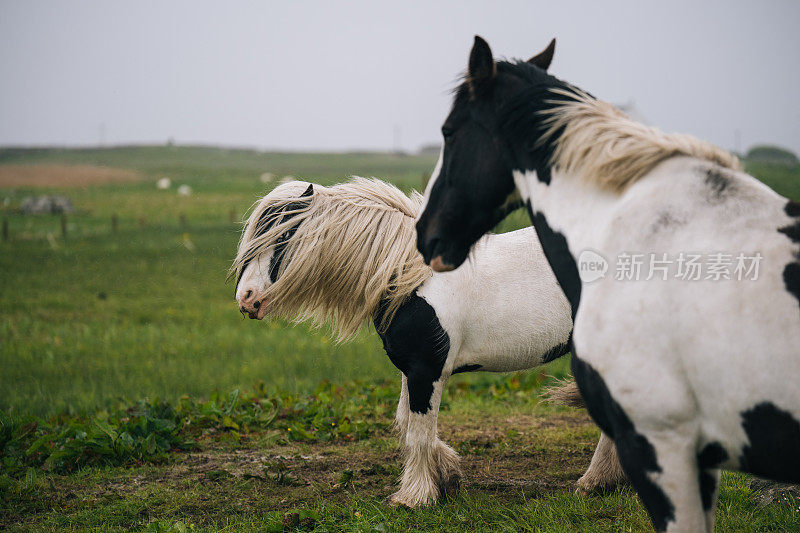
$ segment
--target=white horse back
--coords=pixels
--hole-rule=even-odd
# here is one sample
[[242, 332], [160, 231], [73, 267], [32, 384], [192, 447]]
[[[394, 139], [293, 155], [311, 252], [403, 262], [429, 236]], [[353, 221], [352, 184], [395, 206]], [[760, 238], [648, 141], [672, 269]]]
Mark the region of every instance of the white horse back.
[[[797, 298], [788, 291], [782, 275], [787, 264], [796, 261], [797, 245], [777, 230], [797, 222], [783, 211], [788, 201], [748, 175], [691, 158], [673, 158], [655, 168], [648, 177], [633, 185], [604, 222], [607, 229], [599, 251], [610, 260], [622, 253], [666, 254], [670, 259], [688, 253], [761, 255], [757, 279], [684, 281], [671, 278], [663, 281], [657, 276], [648, 281], [618, 281], [612, 274], [597, 282], [583, 284], [579, 311], [576, 317], [575, 342], [577, 354], [586, 354], [612, 389], [620, 391], [622, 404], [641, 406], [642, 420], [630, 413], [635, 423], [647, 425], [653, 412], [671, 413], [672, 417], [700, 420], [703, 441], [719, 441], [736, 450], [747, 440], [738, 414], [766, 400], [800, 418], [800, 311]], [[634, 391], [614, 385], [631, 381], [654, 384]], [[636, 360], [614, 365], [613, 360], [636, 353]], [[591, 318], [580, 310], [592, 309]], [[711, 178], [702, 178], [702, 172], [710, 172]], [[665, 351], [679, 356], [665, 357]]]

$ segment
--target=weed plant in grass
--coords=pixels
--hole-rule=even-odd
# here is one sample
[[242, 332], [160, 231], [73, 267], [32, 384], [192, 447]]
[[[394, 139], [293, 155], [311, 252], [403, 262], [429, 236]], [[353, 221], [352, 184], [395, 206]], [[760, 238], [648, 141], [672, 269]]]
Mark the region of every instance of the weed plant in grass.
[[[41, 467], [49, 471], [67, 473], [89, 465], [117, 465], [135, 462], [160, 462], [167, 452], [193, 449], [197, 439], [211, 435], [236, 443], [253, 432], [262, 432], [262, 441], [271, 443], [349, 441], [366, 439], [388, 427], [398, 401], [398, 390], [395, 383], [351, 381], [336, 386], [326, 380], [317, 385], [309, 395], [286, 392], [269, 392], [263, 382], [243, 393], [238, 388], [225, 395], [214, 390], [207, 400], [185, 396], [173, 402], [157, 399], [143, 399], [131, 404], [123, 404], [89, 415], [62, 414], [49, 417], [32, 417], [0, 411], [0, 474], [20, 478], [30, 467]], [[554, 378], [543, 370], [537, 373], [515, 374], [495, 378], [491, 384], [476, 380], [452, 383], [447, 397], [466, 403], [491, 399], [526, 404], [536, 401], [536, 392], [545, 381], [552, 384]], [[562, 364], [550, 365], [560, 376], [565, 370]], [[442, 403], [441, 410], [449, 410], [449, 400]]]
[[20, 479], [33, 467], [57, 473], [69, 473], [91, 465], [123, 465], [138, 462], [162, 462], [168, 452], [183, 451], [195, 448], [197, 439], [212, 436], [235, 444], [253, 431], [268, 432], [261, 437], [273, 443], [301, 442], [358, 441], [386, 429], [397, 401], [396, 391], [386, 383], [368, 385], [352, 381], [341, 388], [324, 381], [309, 396], [286, 393], [269, 394], [262, 383], [254, 390], [243, 393], [237, 388], [225, 396], [214, 391], [207, 401], [183, 396], [176, 402], [144, 400], [87, 416], [60, 415], [47, 418], [14, 415], [0, 411], [0, 475], [8, 479]]
[[[538, 404], [535, 391], [541, 383], [534, 379], [512, 379], [494, 388], [465, 386], [450, 388], [451, 403], [441, 414], [441, 436], [461, 453], [465, 476], [461, 494], [432, 507], [412, 510], [386, 507], [382, 499], [392, 491], [400, 471], [397, 444], [389, 428], [396, 395], [394, 384], [382, 384], [377, 391], [358, 382], [339, 387], [323, 383], [313, 395], [271, 395], [260, 389], [215, 395], [207, 400], [183, 399], [171, 405], [184, 421], [179, 434], [196, 445], [189, 453], [174, 450], [163, 458], [119, 464], [95, 462], [67, 475], [32, 465], [16, 476], [0, 474], [0, 527], [12, 531], [48, 530], [147, 531], [560, 531], [650, 531], [650, 522], [635, 494], [627, 488], [590, 496], [574, 493], [574, 482], [589, 462], [599, 432], [582, 411]], [[761, 506], [752, 496], [746, 475], [723, 473], [716, 531], [793, 531], [800, 527], [799, 501], [787, 499]], [[331, 416], [363, 420], [366, 431], [323, 436]], [[309, 434], [301, 438], [289, 437], [289, 428], [299, 425]], [[116, 429], [115, 415], [99, 415]], [[119, 427], [131, 423], [121, 418]]]

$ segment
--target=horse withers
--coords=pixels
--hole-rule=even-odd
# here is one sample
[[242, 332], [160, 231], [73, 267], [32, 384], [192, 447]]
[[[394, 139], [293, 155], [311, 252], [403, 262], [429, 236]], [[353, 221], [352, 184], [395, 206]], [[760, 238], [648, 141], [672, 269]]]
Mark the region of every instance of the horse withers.
[[[569, 306], [544, 259], [533, 228], [484, 237], [475, 248], [470, 266], [445, 275], [433, 273], [416, 251], [414, 224], [423, 198], [417, 193], [407, 196], [395, 187], [377, 180], [357, 178], [330, 188], [297, 181], [279, 186], [258, 202], [245, 226], [232, 272], [237, 278], [236, 299], [241, 312], [253, 318], [278, 316], [320, 324], [331, 323], [340, 341], [353, 337], [368, 320], [373, 321], [391, 362], [403, 373], [396, 422], [405, 458], [399, 490], [389, 497], [389, 503], [413, 507], [429, 504], [457, 488], [461, 474], [458, 455], [437, 436], [437, 417], [444, 387], [451, 374], [470, 371], [509, 371], [533, 368], [566, 353], [572, 325]], [[584, 491], [611, 487], [624, 479], [611, 441], [602, 435], [590, 467], [578, 483]]]
[[443, 128], [443, 154], [426, 192], [426, 204], [418, 223], [418, 246], [426, 261], [439, 271], [455, 269], [467, 259], [470, 247], [504, 215], [507, 202], [521, 198], [526, 205], [548, 261], [568, 301], [574, 321], [572, 371], [592, 417], [617, 445], [621, 464], [659, 531], [713, 531], [720, 469], [734, 469], [781, 481], [800, 482], [800, 207], [740, 170], [738, 159], [721, 149], [687, 135], [668, 135], [630, 120], [616, 108], [546, 73], [553, 55], [553, 47], [527, 61], [495, 61], [487, 43], [477, 36], [470, 57], [467, 77], [459, 87]]

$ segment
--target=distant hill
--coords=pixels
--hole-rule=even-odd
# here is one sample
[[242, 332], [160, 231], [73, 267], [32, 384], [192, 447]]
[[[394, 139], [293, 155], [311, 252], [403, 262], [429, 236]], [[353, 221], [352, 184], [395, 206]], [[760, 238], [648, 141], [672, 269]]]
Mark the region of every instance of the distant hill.
[[777, 163], [789, 165], [799, 165], [800, 161], [794, 153], [786, 149], [771, 145], [758, 145], [751, 148], [747, 153], [745, 157], [748, 161], [770, 163]]
[[441, 150], [441, 143], [435, 142], [437, 143], [431, 143], [422, 145], [418, 151], [418, 155], [433, 155], [438, 156]]

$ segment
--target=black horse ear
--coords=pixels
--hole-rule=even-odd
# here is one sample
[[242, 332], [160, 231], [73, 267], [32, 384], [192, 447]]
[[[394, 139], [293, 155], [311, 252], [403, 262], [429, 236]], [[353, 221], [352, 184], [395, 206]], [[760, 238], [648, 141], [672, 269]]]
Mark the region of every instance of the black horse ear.
[[556, 40], [557, 39], [553, 38], [548, 46], [540, 53], [530, 58], [527, 62], [540, 68], [547, 71], [552, 61], [554, 55]]
[[313, 184], [309, 184], [308, 188], [301, 194], [301, 197], [305, 197], [312, 196], [313, 192]]
[[470, 91], [473, 97], [480, 96], [486, 92], [492, 86], [497, 72], [495, 63], [493, 59], [491, 50], [487, 42], [476, 34], [469, 60], [468, 75], [468, 80]]

